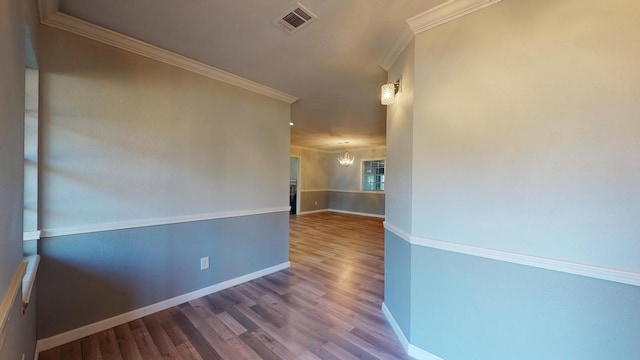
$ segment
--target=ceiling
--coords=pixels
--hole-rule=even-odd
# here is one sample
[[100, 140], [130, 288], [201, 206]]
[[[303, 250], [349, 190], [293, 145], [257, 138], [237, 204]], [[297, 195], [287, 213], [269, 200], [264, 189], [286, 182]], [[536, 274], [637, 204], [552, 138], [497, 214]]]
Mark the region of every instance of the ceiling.
[[299, 0], [301, 4], [319, 18], [294, 34], [288, 34], [271, 22], [296, 2], [291, 0], [195, 0], [187, 1], [165, 0], [60, 0], [58, 11], [106, 28], [292, 95], [299, 98], [292, 106], [291, 145], [327, 150], [379, 146], [385, 144], [386, 108], [379, 103], [380, 87], [387, 80], [387, 72], [383, 67], [398, 40], [410, 30], [406, 19], [442, 4], [445, 0]]

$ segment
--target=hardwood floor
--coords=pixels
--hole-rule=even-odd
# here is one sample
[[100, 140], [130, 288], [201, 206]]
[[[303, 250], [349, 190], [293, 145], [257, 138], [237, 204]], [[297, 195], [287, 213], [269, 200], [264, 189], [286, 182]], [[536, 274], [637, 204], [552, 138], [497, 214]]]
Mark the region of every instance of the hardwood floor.
[[290, 217], [290, 252], [291, 268], [197, 299], [41, 353], [39, 360], [78, 359], [292, 359], [308, 360], [329, 359], [409, 359], [380, 310], [383, 296], [383, 258], [384, 252], [382, 219], [371, 218], [327, 212]]

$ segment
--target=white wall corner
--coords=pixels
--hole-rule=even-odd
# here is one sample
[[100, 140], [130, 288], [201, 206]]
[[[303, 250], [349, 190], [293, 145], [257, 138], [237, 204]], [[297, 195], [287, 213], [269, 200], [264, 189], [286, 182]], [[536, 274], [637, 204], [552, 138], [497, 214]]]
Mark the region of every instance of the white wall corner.
[[41, 20], [43, 24], [131, 52], [149, 58], [229, 84], [291, 104], [297, 101], [297, 97], [244, 78], [164, 49], [80, 19], [57, 11], [58, 7], [58, 0], [39, 0]]
[[411, 243], [411, 234], [396, 226], [387, 221], [383, 221], [383, 227], [397, 236], [409, 243]]
[[38, 6], [41, 23], [42, 22], [44, 23], [45, 19], [54, 14], [58, 11], [59, 5], [59, 0], [38, 0]]
[[389, 322], [393, 331], [396, 335], [398, 339], [408, 355], [418, 360], [445, 360], [429, 352], [410, 343], [397, 322], [388, 308], [383, 301], [382, 307], [382, 311], [386, 318]]
[[413, 39], [414, 35], [413, 31], [408, 27], [404, 26], [401, 33], [398, 36], [394, 42], [389, 48], [380, 62], [379, 65], [383, 70], [389, 71], [389, 70], [395, 61], [412, 39]]
[[41, 231], [37, 230], [38, 231], [31, 231], [23, 232], [23, 241], [26, 241], [39, 240], [41, 236]]
[[503, 0], [449, 0], [444, 3], [406, 20], [415, 35], [469, 14], [495, 4]]

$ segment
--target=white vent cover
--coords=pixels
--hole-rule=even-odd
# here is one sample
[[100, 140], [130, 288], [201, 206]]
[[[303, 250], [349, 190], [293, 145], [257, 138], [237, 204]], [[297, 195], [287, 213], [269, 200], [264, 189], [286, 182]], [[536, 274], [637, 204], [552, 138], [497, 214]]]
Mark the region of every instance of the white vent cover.
[[310, 11], [299, 3], [298, 3], [293, 6], [285, 11], [279, 16], [273, 20], [273, 24], [274, 24], [288, 33], [292, 34], [309, 24], [317, 19], [317, 16]]

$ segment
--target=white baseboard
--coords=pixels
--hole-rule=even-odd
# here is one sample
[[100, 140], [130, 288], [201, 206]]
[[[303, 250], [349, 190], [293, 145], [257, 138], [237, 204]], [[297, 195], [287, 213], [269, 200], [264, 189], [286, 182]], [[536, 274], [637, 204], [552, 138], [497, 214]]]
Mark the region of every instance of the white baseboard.
[[99, 332], [143, 317], [207, 295], [234, 286], [253, 280], [290, 267], [290, 262], [288, 261], [283, 263], [248, 274], [232, 279], [201, 289], [169, 299], [135, 310], [122, 314], [50, 337], [38, 340], [36, 347], [37, 354], [40, 351], [45, 351]]
[[404, 333], [397, 322], [384, 302], [382, 304], [382, 311], [385, 316], [389, 322], [392, 328], [404, 349], [408, 352], [409, 342]]
[[327, 211], [335, 212], [340, 213], [355, 215], [380, 218], [385, 218], [385, 215], [376, 214], [357, 212], [347, 211], [343, 210], [333, 209], [328, 209]]
[[319, 209], [321, 210], [316, 210], [300, 212], [298, 215], [305, 215], [324, 212], [333, 212], [354, 215], [372, 217], [381, 218], [385, 219], [385, 215], [373, 214], [369, 213], [355, 212], [342, 210], [334, 209]]
[[385, 316], [386, 317], [395, 333], [408, 355], [418, 360], [444, 360], [444, 359], [433, 354], [410, 343], [404, 334], [402, 330], [389, 310], [383, 301], [382, 307], [382, 311]]
[[327, 209], [319, 209], [321, 210], [316, 210], [300, 212], [299, 215], [305, 215], [324, 212], [330, 211]]

